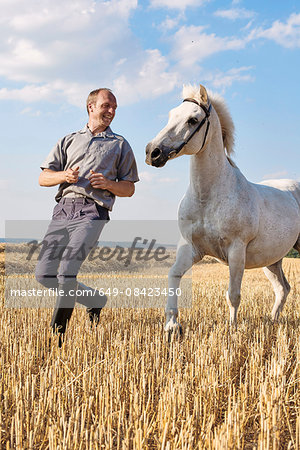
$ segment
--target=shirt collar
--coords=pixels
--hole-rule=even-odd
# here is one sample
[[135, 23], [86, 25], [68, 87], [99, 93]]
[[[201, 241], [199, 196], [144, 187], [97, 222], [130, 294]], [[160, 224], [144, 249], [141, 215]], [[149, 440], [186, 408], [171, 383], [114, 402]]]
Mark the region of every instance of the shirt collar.
[[108, 128], [104, 131], [99, 133], [100, 134], [94, 135], [93, 135], [88, 126], [88, 124], [86, 124], [84, 128], [81, 131], [80, 129], [80, 133], [87, 133], [91, 135], [91, 137], [110, 137], [114, 136], [114, 134], [111, 129], [110, 127], [106, 127]]

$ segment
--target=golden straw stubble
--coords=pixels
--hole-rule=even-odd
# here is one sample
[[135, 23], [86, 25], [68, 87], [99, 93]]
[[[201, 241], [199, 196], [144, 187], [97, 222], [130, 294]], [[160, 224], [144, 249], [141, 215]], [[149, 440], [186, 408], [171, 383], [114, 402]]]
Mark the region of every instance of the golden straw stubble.
[[300, 296], [300, 259], [284, 259], [284, 268], [292, 289], [279, 322], [273, 325], [269, 319], [273, 298], [272, 289], [261, 270], [245, 271], [237, 332], [230, 330], [225, 294], [228, 282], [228, 268], [217, 263], [203, 263], [196, 266], [193, 273], [193, 307], [180, 310], [180, 320], [184, 330], [183, 338], [168, 343], [163, 331], [164, 313], [162, 308], [142, 309], [124, 308], [103, 310], [98, 328], [91, 328], [84, 309], [76, 309], [70, 323], [63, 348], [59, 349], [49, 327], [52, 310], [47, 308], [33, 309], [10, 309], [4, 307], [4, 274], [1, 275], [0, 356], [1, 377], [0, 400], [1, 448], [10, 449], [58, 448], [67, 449], [131, 449], [203, 449], [269, 449], [300, 448], [300, 395], [299, 382], [300, 340], [299, 336]]

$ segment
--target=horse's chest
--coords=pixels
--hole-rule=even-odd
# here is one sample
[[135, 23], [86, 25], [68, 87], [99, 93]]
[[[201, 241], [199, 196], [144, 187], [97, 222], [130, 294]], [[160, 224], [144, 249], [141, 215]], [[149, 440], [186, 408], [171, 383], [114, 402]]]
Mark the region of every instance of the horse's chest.
[[192, 235], [193, 246], [195, 250], [208, 255], [213, 256], [226, 262], [227, 260], [227, 251], [229, 244], [229, 239], [224, 235], [220, 229], [211, 224], [206, 224], [202, 224], [196, 225]]
[[189, 226], [186, 226], [185, 238], [192, 242], [195, 253], [210, 255], [227, 263], [227, 251], [230, 240], [218, 222], [209, 220], [204, 217], [194, 221], [190, 221]]

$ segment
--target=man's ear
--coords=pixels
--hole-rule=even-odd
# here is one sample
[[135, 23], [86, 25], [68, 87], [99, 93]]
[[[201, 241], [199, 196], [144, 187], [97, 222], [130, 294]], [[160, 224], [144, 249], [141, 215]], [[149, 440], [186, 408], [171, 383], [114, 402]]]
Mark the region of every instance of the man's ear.
[[208, 103], [208, 95], [206, 90], [204, 86], [200, 84], [200, 95], [201, 103], [204, 103], [206, 106]]
[[88, 106], [88, 111], [89, 113], [93, 111], [94, 103], [89, 103]]

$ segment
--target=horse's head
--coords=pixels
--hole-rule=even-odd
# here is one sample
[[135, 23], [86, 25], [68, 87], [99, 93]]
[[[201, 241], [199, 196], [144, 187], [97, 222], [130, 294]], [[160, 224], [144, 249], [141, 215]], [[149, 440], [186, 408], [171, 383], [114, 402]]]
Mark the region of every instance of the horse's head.
[[197, 98], [184, 98], [183, 103], [170, 111], [168, 124], [159, 133], [146, 147], [146, 163], [158, 167], [163, 167], [169, 159], [173, 159], [183, 154], [195, 154], [205, 147], [207, 142], [210, 123], [210, 117], [211, 105], [205, 88], [201, 84]]

